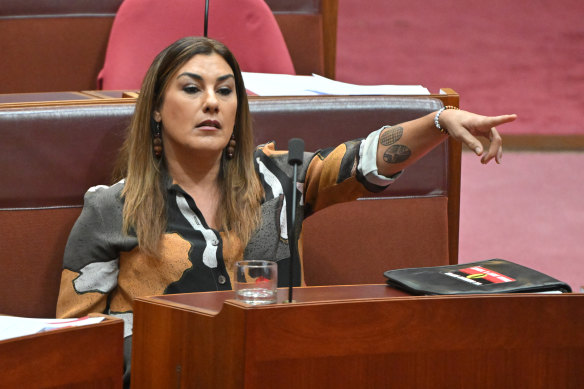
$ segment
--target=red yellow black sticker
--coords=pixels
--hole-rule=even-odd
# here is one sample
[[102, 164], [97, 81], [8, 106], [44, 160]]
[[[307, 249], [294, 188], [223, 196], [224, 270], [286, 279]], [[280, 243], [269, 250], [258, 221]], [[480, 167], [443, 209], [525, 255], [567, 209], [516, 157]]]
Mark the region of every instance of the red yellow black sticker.
[[474, 281], [473, 284], [479, 284], [483, 285], [487, 284], [513, 282], [515, 279], [504, 275], [481, 266], [473, 266], [473, 267], [461, 269], [451, 272], [447, 275], [453, 276], [456, 278], [463, 278], [469, 281]]

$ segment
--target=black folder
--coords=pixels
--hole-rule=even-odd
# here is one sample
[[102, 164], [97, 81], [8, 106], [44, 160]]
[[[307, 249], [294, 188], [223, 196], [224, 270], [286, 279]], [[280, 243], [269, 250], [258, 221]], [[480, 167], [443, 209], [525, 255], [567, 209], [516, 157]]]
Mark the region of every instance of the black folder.
[[568, 293], [572, 291], [569, 285], [554, 278], [530, 268], [502, 259], [492, 259], [463, 264], [432, 267], [410, 268], [391, 270], [384, 272], [388, 285], [415, 295], [477, 294], [500, 293]]

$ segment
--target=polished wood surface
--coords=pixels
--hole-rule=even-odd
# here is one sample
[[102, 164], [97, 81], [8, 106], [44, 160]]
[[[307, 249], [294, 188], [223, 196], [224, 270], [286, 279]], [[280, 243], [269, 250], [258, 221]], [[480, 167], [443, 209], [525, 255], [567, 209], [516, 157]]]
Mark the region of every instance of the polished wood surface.
[[82, 92], [42, 92], [38, 93], [22, 93], [0, 94], [0, 104], [13, 103], [34, 103], [48, 101], [72, 101], [92, 99], [96, 97], [85, 94]]
[[324, 63], [325, 68], [324, 75], [329, 78], [335, 79], [336, 73], [336, 47], [337, 37], [338, 15], [338, 0], [322, 0], [321, 5], [323, 20]]
[[548, 295], [522, 294], [459, 296], [407, 296], [384, 285], [301, 288], [294, 289], [296, 303], [252, 307], [234, 300], [231, 292], [137, 298], [135, 305], [132, 387], [269, 388], [469, 388], [577, 388], [583, 382], [584, 346], [584, 294]]
[[540, 152], [545, 151], [547, 152], [570, 151], [580, 152], [584, 150], [584, 135], [580, 134], [523, 134], [502, 134], [503, 142], [506, 151], [531, 151]]
[[0, 388], [103, 388], [122, 388], [123, 358], [123, 320], [109, 317], [102, 322], [86, 326], [66, 328], [0, 341]]
[[[450, 264], [454, 264], [458, 263], [459, 234], [460, 208], [461, 165], [461, 158], [462, 144], [450, 138], [448, 140], [449, 155], [448, 194], [448, 231]], [[442, 103], [446, 106], [451, 106], [460, 107], [460, 98], [458, 94], [450, 88], [441, 88]]]
[[338, 0], [265, 0], [272, 10], [281, 30], [289, 50], [297, 74], [308, 74], [316, 73], [332, 79], [335, 79], [337, 37], [338, 15]]
[[[333, 288], [326, 286], [318, 286], [298, 288], [294, 288], [294, 296], [293, 300], [297, 303], [318, 303], [345, 300], [343, 301], [353, 300], [410, 296], [406, 293], [392, 288], [381, 287], [377, 284], [369, 285], [347, 285], [340, 288]], [[182, 307], [188, 309], [193, 309], [213, 315], [218, 314], [227, 300], [234, 300], [235, 296], [234, 291], [224, 291], [220, 292], [208, 292], [179, 294], [149, 297], [149, 301], [157, 301], [163, 304], [167, 304], [177, 307]], [[280, 288], [278, 291], [278, 296], [277, 300], [279, 304], [285, 303], [288, 298], [288, 288]]]

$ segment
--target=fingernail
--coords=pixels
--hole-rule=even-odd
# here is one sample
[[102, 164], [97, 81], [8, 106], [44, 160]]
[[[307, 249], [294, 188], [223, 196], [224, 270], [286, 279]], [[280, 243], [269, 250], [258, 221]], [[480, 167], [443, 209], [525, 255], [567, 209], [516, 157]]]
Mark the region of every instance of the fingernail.
[[481, 151], [480, 147], [476, 147], [475, 149], [475, 153], [478, 154], [480, 154], [480, 149]]

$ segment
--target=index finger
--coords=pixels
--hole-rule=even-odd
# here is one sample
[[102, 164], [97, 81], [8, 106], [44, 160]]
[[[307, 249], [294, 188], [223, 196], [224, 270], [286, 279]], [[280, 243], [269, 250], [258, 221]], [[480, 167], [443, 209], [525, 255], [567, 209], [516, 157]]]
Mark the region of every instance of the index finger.
[[516, 120], [517, 116], [516, 114], [507, 114], [509, 115], [504, 115], [489, 117], [487, 118], [490, 127], [495, 127], [501, 124], [503, 124], [511, 122], [515, 120]]

